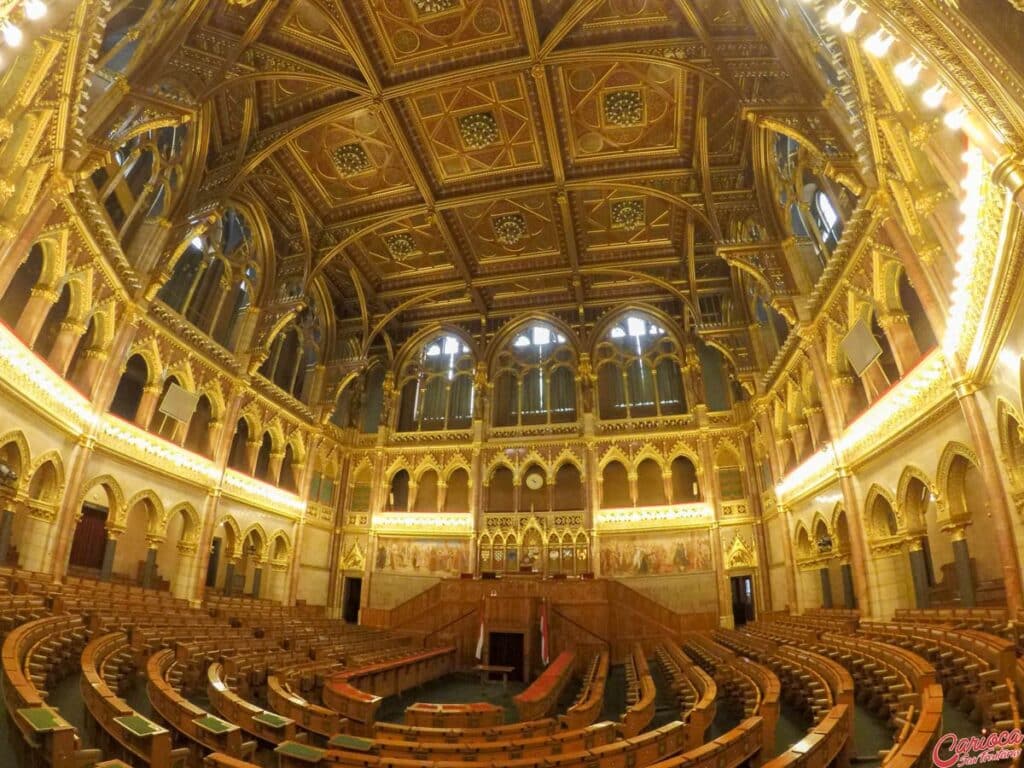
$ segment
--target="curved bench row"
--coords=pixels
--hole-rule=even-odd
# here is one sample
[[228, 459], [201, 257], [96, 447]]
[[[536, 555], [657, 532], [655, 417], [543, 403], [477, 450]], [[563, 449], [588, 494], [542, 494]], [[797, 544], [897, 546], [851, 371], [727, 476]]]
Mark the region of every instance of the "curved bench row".
[[545, 717], [553, 710], [562, 691], [570, 681], [575, 661], [575, 652], [566, 650], [559, 654], [536, 680], [525, 690], [513, 698], [521, 722]]
[[684, 748], [688, 750], [696, 747], [703, 743], [705, 734], [715, 717], [716, 708], [717, 686], [713, 678], [693, 662], [673, 640], [666, 640], [657, 650], [657, 657], [672, 685], [681, 713], [681, 718], [687, 725]]
[[627, 700], [628, 706], [621, 720], [620, 731], [625, 738], [637, 735], [654, 719], [657, 690], [650, 672], [645, 652], [641, 644], [635, 643], [625, 666], [625, 672], [627, 684]]
[[609, 670], [609, 652], [605, 648], [592, 657], [583, 679], [580, 691], [572, 706], [568, 708], [562, 719], [564, 724], [570, 729], [578, 729], [594, 723], [599, 715], [603, 706], [605, 689]]
[[183, 766], [190, 755], [187, 748], [174, 749], [171, 732], [139, 714], [110, 687], [112, 681], [116, 688], [124, 673], [121, 667], [123, 655], [129, 649], [125, 633], [115, 632], [96, 637], [87, 644], [81, 656], [80, 692], [87, 710], [95, 722], [124, 757], [133, 757], [158, 768]]

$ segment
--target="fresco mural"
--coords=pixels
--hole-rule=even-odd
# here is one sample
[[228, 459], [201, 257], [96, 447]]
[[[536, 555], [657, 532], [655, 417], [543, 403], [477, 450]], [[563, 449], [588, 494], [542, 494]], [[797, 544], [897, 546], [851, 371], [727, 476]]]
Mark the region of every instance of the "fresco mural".
[[443, 576], [456, 576], [469, 569], [469, 542], [461, 540], [428, 540], [381, 537], [378, 541], [373, 567], [378, 571], [408, 574]]
[[713, 570], [709, 533], [706, 529], [670, 533], [602, 537], [600, 545], [601, 575], [617, 577], [681, 574]]

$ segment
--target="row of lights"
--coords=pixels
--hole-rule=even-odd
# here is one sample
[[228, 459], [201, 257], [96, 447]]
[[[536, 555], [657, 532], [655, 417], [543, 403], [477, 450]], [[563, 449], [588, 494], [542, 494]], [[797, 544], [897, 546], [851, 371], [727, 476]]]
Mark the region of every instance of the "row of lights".
[[[6, 46], [12, 49], [18, 49], [24, 41], [25, 34], [23, 28], [11, 18], [9, 17], [0, 22], [0, 38]], [[24, 21], [30, 24], [41, 20], [48, 14], [48, 8], [45, 0], [23, 0], [21, 7], [21, 15]], [[0, 67], [4, 62], [0, 57]]]
[[[948, 325], [942, 344], [944, 353], [951, 356], [958, 347], [962, 337], [961, 331], [970, 300], [970, 286], [974, 278], [974, 268], [976, 264], [977, 235], [982, 203], [982, 191], [985, 174], [983, 153], [970, 142], [962, 157], [965, 173], [961, 183], [960, 211], [963, 217], [958, 231], [959, 239]], [[947, 109], [944, 120], [945, 125], [953, 130], [962, 130], [967, 116], [967, 109], [943, 82], [937, 78], [932, 84], [921, 92], [920, 98], [924, 106], [930, 110]], [[826, 13], [825, 22], [848, 34], [854, 33], [864, 10], [849, 0], [839, 0]], [[925, 72], [925, 64], [912, 52], [893, 66], [893, 73], [902, 84], [909, 88], [920, 82]], [[878, 58], [886, 57], [898, 39], [881, 27], [863, 40], [862, 45], [869, 55]]]
[[[930, 110], [947, 109], [944, 119], [946, 126], [953, 130], [959, 130], [963, 127], [968, 111], [951, 93], [950, 89], [937, 78], [934, 83], [921, 93], [921, 100], [924, 106]], [[855, 32], [864, 13], [864, 9], [849, 0], [841, 0], [829, 8], [825, 15], [825, 22], [850, 36]], [[911, 53], [893, 65], [893, 73], [904, 86], [911, 87], [918, 83], [925, 73], [925, 65], [917, 56]], [[887, 56], [897, 41], [897, 37], [880, 26], [877, 30], [863, 39], [862, 46], [869, 55], [876, 58], [883, 58]]]
[[[976, 263], [977, 233], [982, 205], [982, 193], [986, 173], [983, 155], [978, 147], [971, 144], [961, 157], [965, 165], [960, 210], [963, 217], [958, 231], [959, 239], [948, 326], [942, 342], [943, 354], [950, 355], [957, 349], [970, 300], [970, 288]], [[945, 363], [936, 356], [919, 367], [914, 372], [852, 424], [838, 439], [838, 448], [845, 454], [867, 436], [876, 433], [893, 413], [914, 407], [916, 395], [928, 388], [945, 373]], [[776, 487], [777, 495], [783, 497], [810, 483], [819, 482], [835, 469], [836, 451], [830, 443], [783, 478]], [[929, 110], [946, 109], [944, 125], [957, 132], [964, 127], [968, 113], [966, 108], [945, 84], [937, 79], [920, 93], [921, 103]], [[824, 22], [848, 35], [854, 35], [865, 10], [849, 0], [839, 0], [826, 11]], [[893, 65], [893, 75], [907, 88], [917, 85], [926, 73], [925, 64], [911, 52]], [[861, 45], [870, 56], [881, 59], [889, 55], [898, 39], [882, 26], [862, 39]], [[815, 499], [820, 502], [825, 496]]]

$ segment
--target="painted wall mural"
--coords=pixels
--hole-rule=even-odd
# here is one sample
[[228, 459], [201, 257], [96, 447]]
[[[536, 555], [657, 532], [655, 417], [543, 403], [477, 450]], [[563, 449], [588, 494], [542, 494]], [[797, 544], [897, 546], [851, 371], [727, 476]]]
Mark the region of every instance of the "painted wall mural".
[[636, 576], [681, 574], [713, 570], [713, 566], [709, 534], [706, 529], [673, 533], [602, 537], [600, 544], [601, 571], [604, 576]]
[[469, 542], [462, 540], [427, 540], [381, 537], [378, 541], [374, 559], [374, 570], [395, 573], [440, 576], [453, 576], [469, 570]]

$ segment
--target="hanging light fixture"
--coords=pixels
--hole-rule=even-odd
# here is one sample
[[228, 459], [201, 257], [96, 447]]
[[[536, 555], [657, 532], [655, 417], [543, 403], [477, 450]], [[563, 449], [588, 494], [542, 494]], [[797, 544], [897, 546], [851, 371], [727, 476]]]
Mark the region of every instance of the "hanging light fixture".
[[48, 9], [46, 3], [42, 0], [25, 0], [24, 7], [24, 12], [27, 19], [33, 21], [43, 18], [46, 14]]
[[10, 22], [5, 22], [0, 30], [4, 41], [9, 47], [16, 48], [21, 45], [23, 38], [23, 34], [20, 28]]

